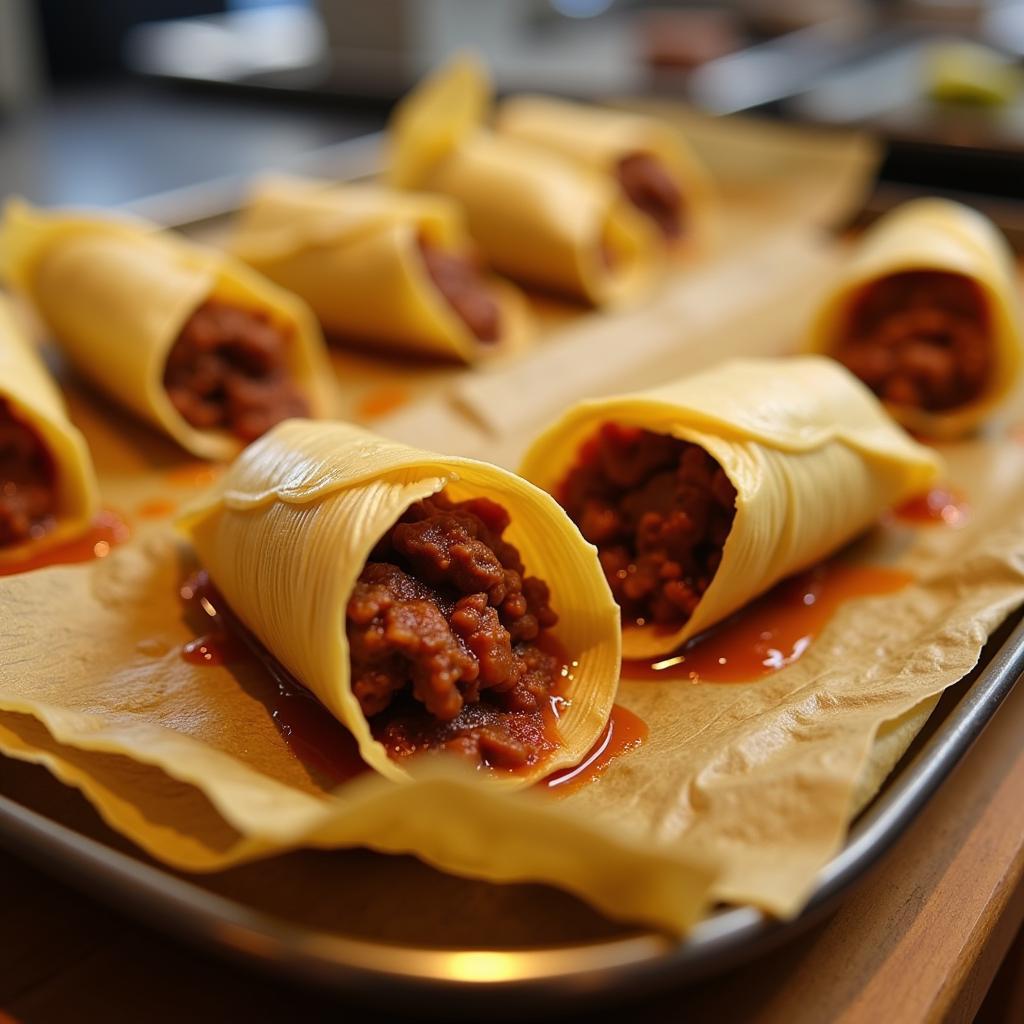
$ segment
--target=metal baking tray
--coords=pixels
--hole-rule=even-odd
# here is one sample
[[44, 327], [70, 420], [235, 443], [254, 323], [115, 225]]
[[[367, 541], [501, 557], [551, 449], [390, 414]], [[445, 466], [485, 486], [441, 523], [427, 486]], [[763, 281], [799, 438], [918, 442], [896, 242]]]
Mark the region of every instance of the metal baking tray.
[[[345, 932], [343, 916], [339, 927], [317, 927], [216, 890], [216, 876], [182, 877], [142, 857], [107, 832], [120, 849], [55, 820], [52, 797], [28, 806], [15, 795], [0, 796], [0, 843], [39, 867], [138, 918], [224, 956], [291, 979], [362, 999], [388, 998], [387, 1006], [409, 1009], [443, 1005], [447, 1013], [467, 1016], [486, 1008], [489, 1017], [520, 1016], [530, 1005], [550, 1011], [565, 1003], [578, 1007], [588, 999], [662, 990], [722, 972], [793, 939], [834, 911], [901, 835], [971, 747], [1024, 672], [1024, 620], [1018, 612], [992, 637], [972, 675], [949, 689], [879, 795], [855, 823], [843, 849], [822, 871], [804, 912], [790, 921], [775, 921], [751, 908], [724, 909], [702, 922], [682, 941], [656, 933], [595, 927], [586, 912], [576, 914], [580, 931], [595, 930], [596, 936], [548, 945], [500, 947], [485, 938], [448, 945], [434, 927], [418, 945], [384, 942]], [[408, 859], [339, 853], [315, 855], [323, 859], [356, 857], [343, 865], [351, 888], [373, 893], [373, 875], [383, 873], [388, 886], [388, 862]], [[529, 931], [531, 908], [562, 896], [549, 890], [520, 901], [517, 891], [541, 887], [511, 886], [505, 905], [518, 907], [519, 929]], [[245, 868], [242, 889], [254, 893], [280, 879], [275, 859]], [[462, 899], [471, 907], [482, 884], [446, 878], [438, 899]], [[428, 888], [443, 878], [418, 865], [413, 882]], [[84, 830], [105, 832], [96, 819]]]
[[[776, 921], [749, 907], [719, 910], [682, 939], [613, 924], [567, 894], [535, 885], [492, 886], [440, 874], [410, 858], [382, 856], [364, 851], [300, 851], [209, 876], [182, 876], [151, 860], [105, 826], [80, 795], [49, 778], [42, 769], [0, 759], [0, 843], [45, 870], [136, 917], [223, 956], [301, 983], [359, 998], [419, 1012], [429, 1005], [443, 1006], [447, 1015], [469, 1016], [485, 1009], [491, 1018], [519, 1017], [531, 1005], [550, 1013], [562, 1005], [666, 989], [720, 973], [795, 938], [836, 909], [904, 831], [973, 744], [1024, 672], [1024, 612], [1017, 612], [991, 637], [973, 673], [947, 691], [879, 794], [854, 823], [844, 847], [821, 872], [806, 908], [792, 921]], [[237, 207], [245, 181], [233, 177], [133, 203], [132, 211], [193, 231]], [[372, 174], [379, 159], [379, 136], [368, 136], [302, 156], [286, 169], [350, 179]], [[484, 922], [497, 907], [515, 925], [497, 941]], [[392, 924], [378, 931], [366, 927], [367, 918], [388, 918]], [[308, 898], [290, 900], [293, 891]]]

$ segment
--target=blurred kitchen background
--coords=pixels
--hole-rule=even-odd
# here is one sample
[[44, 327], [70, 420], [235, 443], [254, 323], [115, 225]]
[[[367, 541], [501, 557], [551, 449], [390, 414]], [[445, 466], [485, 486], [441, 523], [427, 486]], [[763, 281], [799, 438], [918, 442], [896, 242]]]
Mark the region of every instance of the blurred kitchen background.
[[381, 129], [393, 101], [427, 70], [459, 48], [471, 47], [487, 58], [501, 90], [542, 90], [593, 98], [648, 94], [677, 99], [715, 115], [745, 113], [825, 126], [866, 127], [886, 141], [883, 181], [1024, 201], [1024, 3], [1019, 0], [914, 0], [737, 0], [715, 4], [630, 0], [111, 0], [0, 0], [0, 195], [17, 191], [38, 202], [118, 204], [194, 183], [289, 164], [300, 154]]

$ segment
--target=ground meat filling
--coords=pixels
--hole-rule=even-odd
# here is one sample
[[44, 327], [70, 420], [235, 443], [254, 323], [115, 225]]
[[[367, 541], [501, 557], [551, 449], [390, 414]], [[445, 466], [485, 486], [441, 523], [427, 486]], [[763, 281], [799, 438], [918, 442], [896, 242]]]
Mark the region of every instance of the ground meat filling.
[[560, 486], [558, 499], [589, 541], [598, 547], [600, 560], [625, 622], [678, 627], [689, 619], [719, 566], [723, 547], [735, 514], [735, 489], [716, 461], [697, 445], [638, 428], [606, 423], [582, 447], [578, 461]]
[[631, 202], [656, 224], [667, 240], [674, 241], [683, 234], [683, 203], [680, 191], [675, 181], [663, 163], [653, 155], [642, 151], [625, 155], [618, 163], [617, 176], [621, 187]]
[[958, 274], [935, 271], [914, 271], [891, 275], [872, 283], [854, 300], [846, 332], [834, 355], [885, 401], [935, 411], [951, 410], [978, 397], [985, 389], [993, 372], [994, 356], [984, 295], [973, 281]]
[[479, 342], [492, 343], [498, 339], [501, 328], [501, 318], [499, 305], [491, 289], [481, 275], [474, 261], [464, 255], [445, 250], [420, 238], [419, 249], [428, 273], [438, 290]]
[[244, 309], [212, 299], [200, 306], [187, 322], [168, 355], [163, 382], [174, 408], [196, 429], [224, 429], [246, 442], [256, 439], [284, 418], [308, 415], [310, 408], [289, 373], [286, 353], [291, 340], [263, 311]]
[[397, 759], [428, 749], [450, 749], [480, 764], [513, 769], [535, 763], [544, 754], [543, 715], [563, 668], [559, 659], [543, 649], [545, 632], [557, 622], [546, 583], [527, 574], [517, 549], [502, 538], [510, 520], [506, 509], [485, 497], [454, 503], [443, 493], [413, 504], [378, 544], [364, 568], [347, 607], [347, 630], [351, 659], [352, 689], [376, 736]]
[[54, 527], [56, 511], [56, 471], [52, 457], [41, 439], [31, 427], [17, 418], [7, 404], [0, 400], [0, 547], [7, 547], [40, 537]]

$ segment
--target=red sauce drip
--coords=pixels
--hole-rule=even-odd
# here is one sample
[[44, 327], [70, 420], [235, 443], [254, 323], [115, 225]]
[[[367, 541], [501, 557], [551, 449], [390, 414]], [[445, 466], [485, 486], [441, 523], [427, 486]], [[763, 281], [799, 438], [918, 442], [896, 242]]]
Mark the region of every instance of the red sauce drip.
[[643, 720], [623, 706], [615, 704], [601, 736], [582, 761], [576, 766], [560, 770], [551, 774], [539, 784], [561, 796], [567, 795], [588, 784], [598, 781], [610, 765], [621, 756], [639, 747], [647, 738], [649, 732], [647, 724]]
[[955, 527], [964, 525], [969, 514], [969, 506], [964, 495], [954, 490], [941, 487], [936, 487], [926, 493], [916, 496], [894, 510], [895, 517], [901, 520], [928, 525], [943, 525]]
[[155, 499], [143, 503], [137, 507], [136, 514], [142, 518], [153, 519], [165, 518], [173, 514], [177, 508], [177, 504], [173, 501], [165, 499]]
[[410, 398], [408, 390], [402, 387], [390, 386], [385, 386], [367, 393], [358, 404], [356, 411], [358, 419], [371, 420], [383, 417], [397, 410], [406, 404]]
[[199, 462], [195, 462], [176, 467], [165, 473], [164, 478], [171, 486], [190, 488], [200, 488], [208, 486], [215, 482], [222, 472], [222, 467], [212, 464]]
[[110, 510], [104, 510], [96, 518], [91, 525], [83, 534], [58, 545], [30, 555], [23, 559], [12, 562], [0, 563], [0, 576], [22, 573], [54, 565], [82, 563], [107, 556], [114, 547], [127, 541], [131, 532], [127, 523], [116, 513]]
[[215, 632], [197, 638], [185, 644], [182, 649], [182, 658], [191, 664], [206, 666], [225, 665], [237, 659], [238, 653], [229, 635], [225, 633]]
[[689, 642], [679, 654], [652, 661], [624, 662], [623, 675], [628, 678], [673, 679], [719, 683], [748, 682], [773, 673], [798, 660], [844, 602], [856, 598], [897, 592], [913, 580], [911, 574], [890, 568], [825, 563], [783, 582], [724, 622]]
[[347, 781], [368, 770], [368, 766], [362, 761], [355, 738], [319, 702], [313, 695], [296, 683], [291, 687], [280, 681], [276, 694], [268, 706], [279, 732], [298, 758], [338, 784]]
[[192, 576], [181, 588], [181, 596], [190, 615], [213, 630], [182, 646], [182, 657], [191, 664], [206, 666], [233, 664], [246, 669], [250, 688], [267, 708], [281, 736], [298, 759], [336, 785], [349, 780], [367, 770], [352, 736], [309, 691], [300, 684], [226, 608], [224, 602], [203, 571]]

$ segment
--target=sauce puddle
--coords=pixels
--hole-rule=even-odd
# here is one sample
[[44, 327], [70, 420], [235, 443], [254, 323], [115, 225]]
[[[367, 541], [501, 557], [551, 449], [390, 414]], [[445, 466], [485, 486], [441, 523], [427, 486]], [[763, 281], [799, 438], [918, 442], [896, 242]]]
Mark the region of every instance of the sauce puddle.
[[154, 499], [143, 503], [138, 506], [135, 513], [140, 517], [148, 519], [153, 519], [166, 518], [170, 516], [175, 512], [177, 505], [174, 501], [163, 499]]
[[182, 647], [182, 657], [187, 663], [204, 666], [225, 665], [237, 661], [243, 654], [227, 633], [209, 633], [188, 642]]
[[410, 401], [410, 395], [407, 389], [394, 386], [384, 386], [369, 392], [358, 403], [356, 411], [357, 417], [363, 420], [371, 420], [383, 417], [398, 410]]
[[893, 510], [892, 514], [896, 519], [926, 525], [943, 525], [955, 527], [964, 525], [969, 515], [970, 507], [964, 494], [952, 489], [941, 487], [936, 487], [923, 494], [916, 496]]
[[0, 576], [13, 575], [55, 565], [78, 564], [106, 557], [114, 547], [127, 541], [131, 532], [127, 522], [112, 510], [103, 510], [93, 521], [90, 527], [81, 535], [15, 562], [0, 563]]
[[188, 612], [212, 630], [183, 645], [181, 652], [183, 660], [201, 667], [242, 664], [260, 679], [258, 698], [268, 709], [279, 733], [297, 758], [337, 786], [369, 770], [361, 759], [355, 739], [308, 690], [292, 677], [224, 607], [224, 602], [203, 571], [188, 578], [179, 591]]
[[843, 603], [855, 598], [893, 593], [907, 586], [914, 579], [909, 573], [889, 568], [826, 563], [784, 581], [721, 624], [689, 642], [680, 653], [653, 661], [625, 661], [622, 676], [633, 679], [682, 680], [719, 683], [749, 682], [773, 673], [797, 661]]
[[208, 486], [215, 482], [223, 471], [223, 467], [215, 464], [200, 462], [194, 462], [173, 468], [163, 475], [166, 482], [176, 487], [193, 488], [200, 488]]
[[556, 771], [537, 784], [563, 797], [585, 786], [598, 781], [607, 768], [621, 756], [639, 747], [647, 738], [649, 732], [647, 724], [643, 720], [623, 706], [616, 704], [613, 708], [607, 724], [600, 738], [587, 755], [578, 765]]

